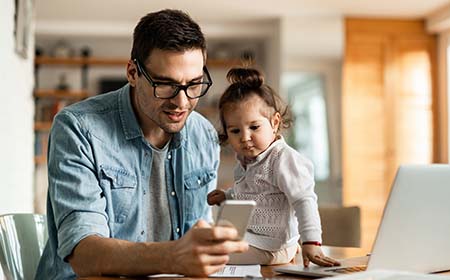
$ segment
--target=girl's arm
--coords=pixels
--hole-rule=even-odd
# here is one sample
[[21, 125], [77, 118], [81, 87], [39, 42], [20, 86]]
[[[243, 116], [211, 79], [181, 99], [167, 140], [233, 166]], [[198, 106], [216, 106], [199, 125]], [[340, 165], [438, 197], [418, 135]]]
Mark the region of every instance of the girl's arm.
[[317, 197], [314, 191], [314, 175], [312, 163], [306, 158], [292, 150], [286, 152], [280, 155], [280, 161], [278, 165], [277, 183], [281, 191], [285, 193], [289, 202], [295, 210], [299, 225], [299, 232], [301, 237], [303, 262], [306, 268], [310, 262], [323, 266], [328, 266], [339, 265], [339, 262], [324, 255], [321, 249], [321, 227], [320, 218], [318, 210]]
[[295, 214], [298, 220], [299, 225], [298, 227], [302, 242], [311, 241], [321, 242], [321, 227], [317, 201], [317, 196], [314, 191], [314, 173], [312, 163], [306, 158], [291, 148], [286, 148], [279, 156], [278, 161], [272, 166], [276, 167], [274, 176], [275, 182], [280, 189], [286, 196], [290, 204], [295, 210]]

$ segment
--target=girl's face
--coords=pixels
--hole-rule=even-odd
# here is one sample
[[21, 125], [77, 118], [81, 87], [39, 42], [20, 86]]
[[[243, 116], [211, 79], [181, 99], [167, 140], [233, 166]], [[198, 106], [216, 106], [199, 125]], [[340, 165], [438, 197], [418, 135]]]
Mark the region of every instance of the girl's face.
[[240, 156], [247, 159], [253, 159], [268, 148], [275, 139], [277, 134], [278, 128], [280, 121], [280, 113], [273, 113], [274, 110], [268, 106], [258, 95], [254, 94], [242, 101], [235, 103], [227, 104], [224, 109], [224, 120], [226, 125], [228, 140], [234, 151]]

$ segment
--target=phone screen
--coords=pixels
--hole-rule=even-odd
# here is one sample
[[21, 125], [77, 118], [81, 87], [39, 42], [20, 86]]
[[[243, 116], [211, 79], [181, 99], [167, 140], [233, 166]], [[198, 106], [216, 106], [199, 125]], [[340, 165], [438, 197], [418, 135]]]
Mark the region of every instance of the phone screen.
[[216, 221], [216, 225], [221, 226], [233, 226], [238, 230], [239, 239], [243, 238], [245, 234], [248, 222], [251, 216], [252, 212], [256, 205], [256, 202], [252, 200], [226, 200], [220, 207]]

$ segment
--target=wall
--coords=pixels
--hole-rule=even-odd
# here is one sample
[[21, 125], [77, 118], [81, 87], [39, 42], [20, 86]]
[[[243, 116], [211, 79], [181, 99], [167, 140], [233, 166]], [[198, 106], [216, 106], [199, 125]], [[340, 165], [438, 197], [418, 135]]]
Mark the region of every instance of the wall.
[[[32, 38], [30, 43], [31, 49], [28, 50], [28, 59], [19, 58], [14, 49], [14, 1], [1, 1], [0, 8], [0, 40], [1, 44], [0, 55], [0, 77], [2, 105], [0, 112], [0, 130], [3, 136], [0, 140], [0, 176], [2, 181], [0, 185], [0, 214], [15, 212], [33, 212], [33, 173], [34, 169], [33, 158], [33, 119], [34, 111], [32, 94], [33, 84], [33, 69], [34, 39]], [[29, 35], [33, 37], [33, 32]]]
[[296, 62], [299, 57], [307, 58], [310, 60], [314, 59], [323, 60], [334, 60], [342, 58], [343, 50], [343, 18], [339, 15], [318, 16], [286, 17], [281, 20], [282, 44], [282, 53], [285, 58], [289, 58], [286, 63]]
[[[0, 185], [0, 215], [7, 213], [20, 212], [33, 212], [33, 206], [33, 125], [33, 102], [32, 98], [33, 78], [33, 49], [30, 49], [28, 59], [22, 59], [14, 52], [14, 1], [1, 1], [0, 6], [0, 76], [2, 107], [0, 111], [0, 130], [4, 136], [0, 138], [0, 176], [2, 181]], [[3, 274], [0, 266], [0, 279], [3, 279]], [[33, 39], [31, 39], [30, 46], [34, 45]]]
[[317, 182], [316, 191], [319, 197], [319, 204], [326, 205], [342, 205], [341, 138], [341, 110], [340, 106], [341, 92], [342, 40], [343, 19], [339, 16], [324, 16], [322, 17], [306, 18], [288, 17], [282, 19], [280, 28], [281, 32], [281, 65], [282, 72], [298, 72], [319, 74], [324, 77], [325, 84], [328, 128], [330, 156], [330, 177], [328, 181], [323, 183]]

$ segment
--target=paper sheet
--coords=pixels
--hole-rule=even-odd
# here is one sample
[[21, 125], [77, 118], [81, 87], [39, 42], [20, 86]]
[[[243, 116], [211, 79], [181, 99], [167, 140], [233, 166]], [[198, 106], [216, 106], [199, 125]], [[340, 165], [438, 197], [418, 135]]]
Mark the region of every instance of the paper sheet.
[[258, 277], [262, 277], [260, 270], [261, 269], [260, 265], [226, 265], [222, 270], [215, 273], [209, 276], [210, 277], [242, 277], [249, 276]]
[[[226, 265], [223, 269], [209, 276], [210, 277], [242, 277], [249, 276], [258, 277], [262, 277], [261, 273], [260, 272], [260, 265]], [[150, 278], [169, 278], [184, 277], [183, 275], [171, 274], [158, 274], [156, 275], [152, 275], [148, 277]]]

